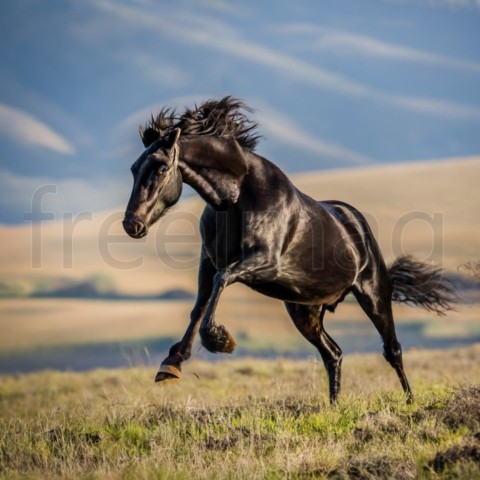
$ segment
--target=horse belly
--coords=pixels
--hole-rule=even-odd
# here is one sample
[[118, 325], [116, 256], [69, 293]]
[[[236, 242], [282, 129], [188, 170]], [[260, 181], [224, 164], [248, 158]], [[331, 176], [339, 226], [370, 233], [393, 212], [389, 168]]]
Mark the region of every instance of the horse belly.
[[284, 301], [309, 305], [317, 305], [324, 304], [329, 305], [333, 304], [342, 297], [343, 291], [333, 293], [321, 292], [315, 289], [310, 289], [307, 291], [298, 291], [281, 284], [273, 283], [263, 284], [248, 285], [254, 290], [266, 296]]
[[329, 305], [333, 304], [339, 300], [351, 286], [354, 278], [353, 274], [346, 272], [338, 272], [333, 276], [323, 277], [321, 274], [316, 276], [303, 273], [294, 275], [282, 273], [273, 282], [250, 284], [249, 286], [256, 291], [265, 295], [285, 301], [310, 305], [318, 305], [322, 304]]
[[[293, 241], [281, 257], [276, 278], [270, 282], [262, 284], [249, 285], [255, 290], [268, 296], [291, 302], [313, 305], [325, 304], [330, 306], [342, 298], [355, 281], [358, 267], [354, 250], [350, 242], [340, 235], [326, 220], [325, 225], [308, 224], [302, 227], [302, 235], [298, 236], [297, 241]], [[318, 233], [323, 229], [330, 232], [328, 239]], [[310, 242], [305, 242], [309, 238], [314, 240]]]

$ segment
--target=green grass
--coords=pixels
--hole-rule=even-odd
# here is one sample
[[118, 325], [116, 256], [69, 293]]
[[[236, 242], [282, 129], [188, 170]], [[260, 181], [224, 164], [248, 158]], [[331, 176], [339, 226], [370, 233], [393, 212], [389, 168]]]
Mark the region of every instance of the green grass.
[[379, 355], [352, 356], [345, 359], [342, 401], [335, 407], [328, 405], [326, 380], [322, 365], [317, 361], [268, 361], [249, 359], [214, 363], [194, 362], [186, 364], [183, 381], [155, 385], [151, 381], [156, 369], [98, 370], [84, 373], [47, 371], [25, 375], [0, 377], [0, 478], [148, 478], [204, 479], [270, 478], [399, 479], [480, 478], [480, 375], [478, 371], [480, 345], [455, 351], [411, 352], [406, 355], [407, 368], [416, 393], [415, 403], [407, 404], [393, 372]]

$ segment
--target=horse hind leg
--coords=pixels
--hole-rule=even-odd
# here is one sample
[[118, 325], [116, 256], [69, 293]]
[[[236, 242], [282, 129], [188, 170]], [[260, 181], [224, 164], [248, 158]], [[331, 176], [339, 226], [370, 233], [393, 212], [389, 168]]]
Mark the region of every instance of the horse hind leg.
[[296, 327], [305, 338], [316, 347], [322, 357], [328, 375], [329, 383], [329, 391], [330, 401], [333, 405], [337, 400], [340, 393], [341, 383], [341, 374], [342, 352], [340, 348], [326, 332], [323, 326], [323, 319], [327, 308], [324, 306], [309, 306], [285, 302], [285, 305], [290, 316]]
[[380, 334], [383, 342], [384, 356], [388, 363], [393, 367], [396, 372], [409, 403], [413, 401], [413, 394], [404, 370], [401, 344], [397, 340], [394, 323], [392, 310], [390, 285], [386, 277], [383, 282], [376, 282], [373, 280], [365, 280], [354, 287], [352, 291], [361, 307], [370, 319]]

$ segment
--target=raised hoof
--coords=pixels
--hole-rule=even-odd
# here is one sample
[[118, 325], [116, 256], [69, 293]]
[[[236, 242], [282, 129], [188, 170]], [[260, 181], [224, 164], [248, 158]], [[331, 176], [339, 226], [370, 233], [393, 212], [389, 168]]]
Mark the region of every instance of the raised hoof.
[[179, 379], [183, 376], [182, 375], [181, 371], [176, 367], [172, 365], [161, 365], [160, 368], [155, 377], [155, 382], [160, 382], [165, 380], [174, 379]]
[[209, 330], [205, 330], [200, 332], [202, 345], [209, 351], [212, 353], [232, 353], [236, 346], [236, 342], [225, 327], [219, 324], [214, 324]]

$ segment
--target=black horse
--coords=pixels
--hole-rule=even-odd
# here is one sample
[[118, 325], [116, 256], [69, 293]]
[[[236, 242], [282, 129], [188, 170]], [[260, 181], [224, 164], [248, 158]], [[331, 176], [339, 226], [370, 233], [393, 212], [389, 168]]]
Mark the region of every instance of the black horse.
[[340, 390], [342, 351], [325, 330], [323, 323], [326, 311], [333, 311], [350, 291], [381, 334], [385, 358], [395, 370], [408, 399], [412, 400], [412, 393], [403, 367], [401, 346], [396, 336], [392, 312], [392, 300], [414, 304], [441, 313], [451, 308], [455, 292], [438, 270], [404, 255], [387, 268], [369, 226], [360, 212], [348, 204], [338, 201], [317, 201], [298, 190], [281, 170], [268, 160], [254, 153], [259, 137], [255, 132], [256, 124], [249, 119], [250, 109], [231, 96], [218, 101], [211, 100], [180, 115], [166, 108], [139, 131], [146, 149], [132, 166], [134, 184], [123, 222], [125, 231], [134, 238], [146, 236], [149, 227], [180, 199], [183, 183], [190, 185], [206, 202], [200, 225], [203, 242], [199, 272], [198, 294], [188, 327], [181, 341], [172, 346], [154, 381], [181, 376], [181, 364], [190, 357], [194, 336], [199, 330], [203, 346], [211, 352], [233, 352], [236, 343], [224, 326], [215, 322], [214, 315], [221, 292], [230, 284], [240, 282], [261, 293], [284, 301], [289, 314], [300, 333], [319, 350], [328, 373], [331, 403], [336, 400]]

